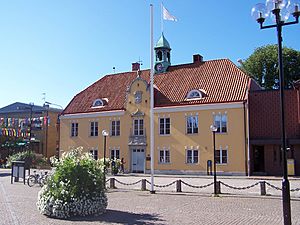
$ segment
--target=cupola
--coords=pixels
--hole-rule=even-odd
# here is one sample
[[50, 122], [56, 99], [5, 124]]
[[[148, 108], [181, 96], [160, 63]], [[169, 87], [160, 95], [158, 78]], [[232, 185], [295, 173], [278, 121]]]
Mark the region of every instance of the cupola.
[[171, 64], [170, 55], [171, 48], [169, 43], [164, 36], [162, 32], [162, 34], [156, 45], [154, 49], [155, 51], [155, 65], [154, 67], [156, 75], [158, 73], [162, 73], [166, 72], [168, 68]]

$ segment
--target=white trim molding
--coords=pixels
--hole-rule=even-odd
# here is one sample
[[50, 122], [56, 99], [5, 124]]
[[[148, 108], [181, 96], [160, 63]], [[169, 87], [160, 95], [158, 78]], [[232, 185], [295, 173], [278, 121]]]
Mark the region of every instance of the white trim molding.
[[101, 117], [108, 116], [112, 116], [110, 117], [117, 116], [121, 116], [125, 115], [125, 111], [123, 110], [114, 110], [116, 111], [112, 111], [96, 112], [84, 113], [72, 114], [68, 114], [60, 116], [60, 119], [73, 119], [90, 118]]
[[164, 107], [154, 108], [154, 112], [157, 113], [162, 113], [181, 112], [187, 112], [201, 110], [211, 110], [224, 109], [228, 109], [243, 108], [243, 102], [235, 102], [233, 103], [220, 103], [212, 104], [194, 105], [190, 105], [176, 106]]

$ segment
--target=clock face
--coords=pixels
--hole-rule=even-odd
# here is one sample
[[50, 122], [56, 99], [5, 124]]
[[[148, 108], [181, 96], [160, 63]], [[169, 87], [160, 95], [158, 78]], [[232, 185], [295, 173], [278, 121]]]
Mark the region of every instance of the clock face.
[[164, 67], [162, 63], [158, 63], [158, 65], [157, 63], [155, 67], [156, 71], [162, 72], [160, 71], [162, 71]]

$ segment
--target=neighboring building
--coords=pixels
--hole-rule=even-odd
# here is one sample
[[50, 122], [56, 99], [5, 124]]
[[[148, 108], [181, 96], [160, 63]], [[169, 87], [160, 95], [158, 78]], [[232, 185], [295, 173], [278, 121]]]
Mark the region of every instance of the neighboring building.
[[[206, 173], [208, 160], [213, 160], [213, 143], [210, 125], [215, 124], [218, 128], [216, 135], [216, 142], [217, 168], [218, 172], [226, 174], [247, 174], [247, 157], [248, 153], [247, 138], [247, 94], [249, 89], [259, 89], [256, 83], [233, 63], [227, 59], [204, 61], [201, 55], [194, 55], [192, 63], [171, 66], [170, 57], [171, 47], [163, 34], [155, 47], [156, 56], [154, 82], [154, 126], [155, 130], [154, 141], [154, 165], [156, 173]], [[103, 158], [103, 138], [100, 132], [104, 129], [108, 130], [110, 134], [107, 139], [107, 155], [111, 157], [124, 158], [126, 162], [125, 169], [130, 172], [150, 172], [150, 120], [149, 116], [150, 106], [150, 70], [139, 70], [139, 63], [133, 63], [131, 72], [119, 73], [105, 76], [75, 96], [62, 113], [61, 119], [60, 152], [67, 151], [73, 147], [83, 146], [85, 150], [91, 152], [95, 158]]]
[[59, 128], [57, 127], [58, 117], [62, 111], [61, 109], [51, 108], [46, 104], [44, 107], [31, 104], [26, 104], [17, 102], [0, 109], [0, 150], [1, 158], [4, 159], [9, 155], [16, 152], [30, 149], [37, 153], [42, 154], [48, 158], [56, 154], [59, 144], [58, 142], [59, 138]]
[[[251, 174], [278, 175], [282, 175], [283, 168], [282, 170], [283, 163], [281, 147], [281, 126], [279, 90], [271, 90], [267, 91], [263, 90], [264, 91], [258, 91], [250, 92], [249, 97], [250, 142]], [[298, 81], [294, 89], [284, 91], [285, 95], [285, 126], [288, 151], [287, 150], [288, 167], [294, 167], [295, 175], [300, 175], [300, 103], [299, 101], [300, 97], [299, 90], [300, 86]]]

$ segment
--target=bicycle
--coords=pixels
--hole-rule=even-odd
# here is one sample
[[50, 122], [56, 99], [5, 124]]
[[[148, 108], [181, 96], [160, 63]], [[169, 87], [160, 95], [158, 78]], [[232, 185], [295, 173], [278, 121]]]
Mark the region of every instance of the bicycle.
[[46, 182], [48, 176], [48, 172], [43, 173], [45, 174], [39, 173], [41, 174], [36, 173], [36, 171], [34, 171], [34, 174], [29, 176], [27, 180], [27, 183], [29, 187], [33, 187], [35, 184], [39, 184], [41, 188], [42, 186], [43, 188], [43, 186]]

